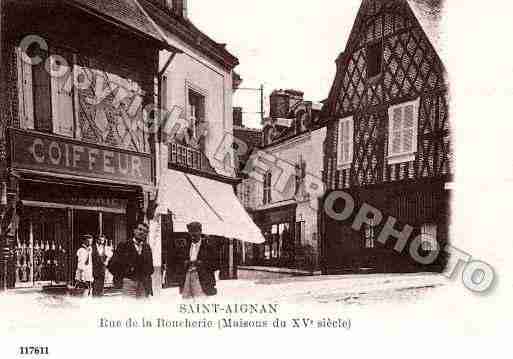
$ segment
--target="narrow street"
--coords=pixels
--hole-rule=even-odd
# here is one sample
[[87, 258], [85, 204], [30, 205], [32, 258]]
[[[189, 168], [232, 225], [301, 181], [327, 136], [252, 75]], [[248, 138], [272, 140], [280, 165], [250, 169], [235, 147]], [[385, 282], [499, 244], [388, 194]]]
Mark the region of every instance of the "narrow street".
[[[447, 284], [447, 280], [442, 275], [428, 274], [409, 274], [397, 275], [373, 274], [366, 275], [317, 276], [307, 277], [286, 277], [270, 279], [218, 281], [218, 295], [208, 301], [237, 303], [250, 302], [269, 303], [273, 302], [295, 304], [335, 304], [367, 306], [391, 303], [397, 304], [405, 302], [412, 303], [432, 295], [435, 290]], [[37, 307], [50, 308], [76, 308], [94, 300], [88, 297], [73, 297], [65, 295], [51, 295], [45, 294], [40, 291], [28, 291], [7, 295], [0, 299], [15, 305], [20, 299], [27, 304], [32, 303]], [[177, 288], [163, 289], [160, 294], [149, 300], [161, 304], [178, 303], [182, 301]], [[123, 299], [119, 294], [105, 296], [103, 299], [93, 301], [95, 305], [104, 303], [108, 305], [116, 303]]]

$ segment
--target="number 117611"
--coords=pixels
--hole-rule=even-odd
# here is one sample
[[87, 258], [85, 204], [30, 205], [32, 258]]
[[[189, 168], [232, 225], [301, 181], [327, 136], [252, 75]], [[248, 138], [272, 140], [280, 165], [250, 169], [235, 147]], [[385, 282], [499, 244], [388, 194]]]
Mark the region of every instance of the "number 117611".
[[19, 354], [22, 355], [48, 355], [49, 353], [49, 348], [44, 346], [23, 346], [19, 347]]

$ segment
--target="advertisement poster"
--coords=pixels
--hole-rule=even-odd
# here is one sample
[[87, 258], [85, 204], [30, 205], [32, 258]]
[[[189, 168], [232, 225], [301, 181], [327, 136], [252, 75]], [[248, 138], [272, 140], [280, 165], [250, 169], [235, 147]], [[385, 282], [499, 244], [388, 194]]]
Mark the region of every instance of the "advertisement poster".
[[196, 357], [251, 358], [387, 357], [402, 358], [465, 357], [508, 357], [507, 338], [512, 287], [510, 259], [513, 249], [509, 228], [513, 198], [512, 122], [511, 117], [513, 66], [510, 45], [512, 4], [500, 1], [412, 0], [343, 0], [297, 1], [103, 0], [38, 1], [0, 0], [0, 335], [1, 358], [151, 358]]

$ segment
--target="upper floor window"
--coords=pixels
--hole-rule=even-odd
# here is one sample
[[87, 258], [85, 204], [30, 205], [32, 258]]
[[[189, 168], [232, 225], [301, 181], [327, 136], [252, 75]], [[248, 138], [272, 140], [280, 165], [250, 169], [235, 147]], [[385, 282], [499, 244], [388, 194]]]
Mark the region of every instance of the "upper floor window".
[[263, 193], [263, 205], [271, 203], [272, 199], [271, 194], [272, 174], [269, 170], [264, 176]]
[[43, 49], [36, 45], [27, 49], [26, 53], [20, 48], [16, 48], [17, 66], [18, 109], [20, 128], [51, 133], [62, 136], [71, 137], [101, 145], [116, 147], [139, 152], [149, 152], [148, 133], [143, 121], [144, 92], [137, 82], [127, 75], [121, 76], [118, 71], [122, 72], [121, 68], [117, 69], [107, 64], [100, 58], [92, 58], [58, 47], [50, 45], [49, 50]]
[[294, 122], [295, 128], [295, 132], [296, 134], [300, 134], [306, 131], [306, 127], [308, 114], [306, 111], [302, 110], [296, 114], [296, 118]]
[[421, 228], [421, 248], [426, 251], [434, 251], [438, 250], [437, 235], [437, 228], [436, 224], [424, 224]]
[[274, 139], [274, 127], [270, 126], [266, 126], [263, 131], [264, 146], [268, 145], [272, 143]]
[[242, 204], [245, 208], [250, 208], [251, 206], [251, 184], [244, 182], [242, 182], [239, 186], [239, 198]]
[[371, 222], [371, 224], [364, 223], [364, 244], [365, 248], [370, 249], [376, 248], [375, 247], [375, 241], [376, 235], [374, 226], [374, 222]]
[[418, 111], [420, 100], [416, 100], [389, 107], [389, 118], [388, 159], [388, 163], [391, 164], [411, 161], [415, 159], [415, 154], [417, 150], [418, 124]]
[[354, 124], [353, 117], [350, 117], [339, 120], [338, 127], [338, 142], [337, 157], [338, 167], [349, 167], [352, 162], [353, 158]]
[[198, 132], [200, 124], [205, 121], [205, 97], [202, 95], [192, 90], [189, 90], [188, 98], [189, 104], [189, 118], [192, 130], [196, 138], [199, 134]]
[[367, 59], [367, 78], [372, 78], [378, 75], [382, 72], [383, 48], [381, 41], [368, 45], [366, 49]]
[[[19, 47], [17, 51], [18, 79], [19, 113], [20, 123], [23, 128], [53, 133], [65, 136], [73, 137], [74, 133], [73, 118], [74, 120], [73, 93], [71, 77], [73, 72], [72, 61], [72, 55], [63, 50], [54, 49], [50, 52], [38, 47], [34, 47], [29, 49], [25, 55]], [[31, 59], [40, 58], [37, 63], [32, 64]]]
[[189, 135], [193, 141], [193, 147], [196, 147], [204, 152], [204, 143], [203, 138], [202, 127], [205, 123], [206, 118], [205, 113], [205, 96], [193, 90], [189, 89], [188, 94], [188, 109], [189, 131]]

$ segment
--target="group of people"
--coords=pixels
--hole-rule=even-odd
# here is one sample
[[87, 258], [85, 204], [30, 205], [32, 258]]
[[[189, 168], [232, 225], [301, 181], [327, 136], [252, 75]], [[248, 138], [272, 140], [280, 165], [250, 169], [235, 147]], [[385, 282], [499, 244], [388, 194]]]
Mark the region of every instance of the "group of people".
[[[136, 298], [147, 298], [153, 295], [152, 276], [154, 272], [153, 257], [151, 248], [147, 241], [149, 230], [147, 223], [141, 222], [135, 228], [131, 239], [119, 244], [114, 252], [110, 251], [106, 245], [107, 238], [101, 236], [95, 241], [92, 235], [88, 234], [83, 236], [82, 246], [77, 252], [78, 261], [76, 275], [77, 286], [86, 290], [96, 297], [103, 295], [105, 284], [106, 268], [113, 275], [115, 283], [119, 283], [125, 296]], [[179, 283], [181, 296], [186, 299], [217, 295], [215, 273], [219, 268], [219, 264], [216, 246], [202, 232], [202, 225], [198, 222], [192, 222], [187, 227], [189, 234], [189, 239], [181, 245], [177, 246], [171, 255], [167, 268], [173, 270]]]
[[78, 288], [82, 289], [93, 296], [102, 296], [104, 288], [106, 273], [106, 268], [113, 254], [111, 250], [107, 245], [107, 238], [104, 236], [100, 236], [96, 241], [92, 234], [84, 234], [81, 239], [81, 246], [77, 252], [77, 266], [75, 278]]

